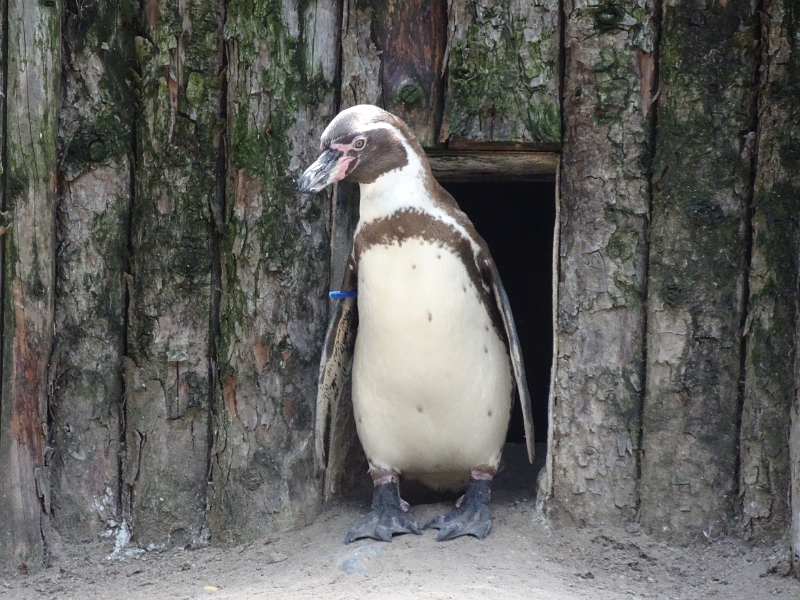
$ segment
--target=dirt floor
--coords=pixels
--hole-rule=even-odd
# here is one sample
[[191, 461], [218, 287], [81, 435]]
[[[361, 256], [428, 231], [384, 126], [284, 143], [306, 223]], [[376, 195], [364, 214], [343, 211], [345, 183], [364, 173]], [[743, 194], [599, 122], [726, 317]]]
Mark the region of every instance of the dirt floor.
[[[63, 548], [51, 567], [37, 574], [0, 579], [0, 600], [52, 599], [155, 600], [295, 598], [341, 599], [426, 598], [446, 599], [495, 598], [551, 600], [661, 599], [686, 600], [717, 598], [728, 600], [755, 600], [769, 598], [800, 600], [800, 581], [788, 575], [786, 544], [769, 548], [749, 546], [739, 540], [729, 539], [683, 548], [670, 547], [639, 532], [608, 528], [555, 528], [543, 519], [528, 496], [532, 479], [511, 474], [498, 478], [493, 500], [494, 529], [483, 542], [468, 537], [437, 544], [433, 530], [421, 536], [396, 536], [391, 544], [363, 540], [346, 547], [342, 540], [347, 529], [367, 508], [368, 498], [331, 505], [309, 526], [298, 531], [273, 535], [261, 541], [229, 549], [211, 548], [144, 552], [130, 547], [115, 553], [113, 542]], [[413, 510], [420, 524], [450, 508], [447, 503], [416, 505]]]

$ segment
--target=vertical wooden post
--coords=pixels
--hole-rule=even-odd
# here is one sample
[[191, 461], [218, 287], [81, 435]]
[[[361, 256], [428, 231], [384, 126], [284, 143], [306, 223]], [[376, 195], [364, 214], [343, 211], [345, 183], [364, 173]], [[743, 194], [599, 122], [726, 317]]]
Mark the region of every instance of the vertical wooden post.
[[3, 297], [2, 415], [0, 419], [0, 565], [24, 570], [40, 568], [45, 560], [50, 508], [50, 487], [47, 460], [47, 366], [52, 342], [54, 271], [54, 207], [56, 192], [56, 144], [60, 93], [61, 23], [60, 3], [31, 2], [27, 0], [8, 0], [7, 11], [6, 151], [3, 177], [5, 182], [4, 210], [10, 222], [4, 232]]
[[54, 526], [64, 540], [88, 541], [119, 522], [120, 433], [123, 401], [122, 358], [124, 353], [126, 296], [124, 277], [127, 267], [128, 226], [130, 206], [133, 109], [133, 90], [130, 71], [134, 68], [132, 27], [138, 14], [125, 11], [117, 0], [93, 4], [78, 13], [67, 11], [64, 23], [64, 84], [59, 134], [63, 161], [60, 167], [56, 230], [55, 340], [49, 375], [51, 384], [50, 412], [51, 416], [53, 511]]
[[762, 64], [758, 121], [757, 165], [752, 213], [752, 252], [750, 261], [748, 314], [744, 330], [746, 345], [744, 402], [741, 427], [740, 490], [745, 532], [757, 540], [772, 541], [783, 535], [790, 520], [789, 500], [790, 474], [789, 423], [795, 385], [793, 370], [796, 340], [798, 265], [800, 254], [798, 234], [800, 210], [800, 99], [797, 88], [800, 77], [800, 50], [795, 42], [800, 31], [798, 3], [785, 0], [767, 0], [762, 9], [761, 26]]
[[211, 346], [209, 336], [211, 328], [212, 214], [216, 201], [219, 145], [225, 122], [221, 121], [222, 78], [225, 74], [222, 47], [223, 2], [147, 0], [143, 3], [143, 19], [146, 36], [135, 38], [141, 74], [140, 116], [136, 124], [135, 196], [133, 202], [128, 357], [125, 361], [127, 466], [125, 474], [134, 538], [141, 546], [203, 544], [210, 443]]
[[313, 420], [320, 352], [326, 326], [329, 194], [299, 195], [295, 180], [317, 156], [321, 132], [336, 113], [341, 3], [337, 0], [314, 0], [301, 5], [263, 0], [231, 0], [227, 5], [229, 181], [225, 236], [222, 246], [222, 273], [223, 293], [220, 323], [219, 369], [221, 386], [215, 405], [209, 523], [215, 541], [256, 538], [268, 532], [305, 524], [320, 508], [321, 481], [314, 466]]
[[676, 539], [687, 540], [691, 535], [713, 537], [727, 529], [737, 491], [738, 434], [743, 370], [741, 334], [745, 299], [745, 280], [754, 145], [757, 44], [752, 2], [742, 0], [710, 4], [699, 0], [664, 2], [661, 45], [659, 49], [660, 91], [658, 102], [656, 149], [653, 173], [653, 211], [649, 260], [646, 392], [644, 403], [641, 520], [648, 530]]
[[568, 0], [565, 5], [564, 139], [560, 183], [560, 230], [558, 302], [556, 320], [556, 371], [551, 392], [550, 511], [584, 523], [615, 522], [634, 519], [636, 510], [643, 378], [647, 233], [650, 200], [648, 180], [651, 140], [655, 34], [651, 2], [632, 1], [590, 7]]

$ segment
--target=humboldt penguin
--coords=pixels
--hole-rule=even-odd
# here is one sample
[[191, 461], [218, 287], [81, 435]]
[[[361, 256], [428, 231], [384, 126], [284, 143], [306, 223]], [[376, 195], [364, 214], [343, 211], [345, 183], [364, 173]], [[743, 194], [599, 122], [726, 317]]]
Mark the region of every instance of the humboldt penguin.
[[469, 535], [482, 539], [491, 531], [490, 486], [500, 462], [516, 386], [522, 405], [529, 461], [533, 462], [533, 430], [530, 402], [518, 337], [507, 296], [486, 244], [453, 198], [434, 179], [425, 153], [405, 122], [376, 106], [360, 105], [341, 111], [326, 128], [321, 139], [321, 155], [302, 175], [298, 184], [301, 192], [316, 192], [337, 181], [360, 183], [360, 213], [353, 245], [324, 346], [320, 372], [315, 430], [317, 461], [323, 467], [327, 409], [340, 392], [352, 357], [352, 400], [358, 435], [367, 458], [374, 486], [371, 511], [348, 530], [345, 544], [365, 537], [390, 542], [394, 533], [422, 533], [408, 505], [399, 495], [400, 476], [416, 479], [436, 490], [466, 490], [452, 510], [423, 526], [439, 530], [438, 541]]

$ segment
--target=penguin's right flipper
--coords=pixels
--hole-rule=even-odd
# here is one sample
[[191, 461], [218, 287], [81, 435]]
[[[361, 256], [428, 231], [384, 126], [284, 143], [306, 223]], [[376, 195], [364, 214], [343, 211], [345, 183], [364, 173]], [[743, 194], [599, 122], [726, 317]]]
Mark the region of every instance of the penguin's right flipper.
[[[358, 322], [357, 303], [355, 296], [334, 300], [332, 317], [326, 335], [320, 367], [315, 418], [315, 448], [316, 464], [319, 469], [324, 469], [326, 465], [325, 444], [329, 410], [332, 404], [340, 400], [351, 365]], [[356, 291], [357, 283], [357, 269], [352, 253], [346, 266], [341, 291]]]
[[498, 269], [488, 253], [487, 248], [483, 266], [483, 272], [489, 281], [504, 327], [507, 338], [512, 367], [520, 400], [523, 418], [527, 451], [530, 464], [534, 463], [535, 454], [534, 429], [531, 399], [527, 384], [521, 347], [514, 319], [507, 294], [501, 280]]

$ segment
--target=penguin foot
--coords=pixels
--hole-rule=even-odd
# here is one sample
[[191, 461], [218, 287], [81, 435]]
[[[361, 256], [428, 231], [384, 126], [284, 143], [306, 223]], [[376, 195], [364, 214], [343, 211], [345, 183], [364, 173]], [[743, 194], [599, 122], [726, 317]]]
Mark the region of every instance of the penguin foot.
[[478, 480], [471, 477], [465, 495], [458, 500], [454, 509], [447, 514], [436, 518], [425, 524], [423, 529], [433, 528], [440, 530], [436, 541], [444, 541], [467, 535], [471, 535], [479, 539], [485, 538], [491, 530], [492, 524], [492, 514], [489, 506], [491, 481], [483, 479]]
[[397, 482], [392, 481], [387, 483], [374, 486], [372, 506], [372, 510], [363, 517], [350, 528], [345, 537], [345, 544], [364, 538], [370, 538], [391, 543], [393, 534], [412, 533], [418, 535], [422, 534], [419, 528], [407, 502], [401, 500]]

